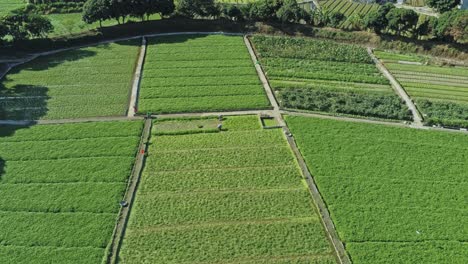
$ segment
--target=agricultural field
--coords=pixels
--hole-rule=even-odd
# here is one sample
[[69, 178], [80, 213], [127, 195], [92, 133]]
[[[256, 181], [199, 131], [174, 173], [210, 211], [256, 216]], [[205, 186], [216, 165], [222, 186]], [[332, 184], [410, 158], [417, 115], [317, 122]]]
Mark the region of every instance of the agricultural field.
[[106, 253], [117, 218], [119, 203], [122, 199], [133, 164], [139, 141], [143, 123], [139, 122], [110, 122], [63, 124], [59, 125], [39, 125], [30, 127], [0, 126], [0, 191], [2, 198], [0, 205], [0, 224], [2, 228], [0, 235], [0, 263], [37, 263], [101, 263]]
[[[270, 263], [336, 263], [307, 188], [291, 151], [280, 129], [262, 129], [258, 116], [224, 117], [222, 132], [210, 131], [218, 121], [214, 119], [199, 119], [179, 120], [155, 121], [153, 129], [149, 154], [129, 220], [120, 255], [120, 263]], [[198, 127], [200, 132], [193, 131]]]
[[328, 40], [320, 40], [304, 38], [293, 38], [258, 36], [252, 36], [251, 40], [255, 47], [259, 59], [282, 108], [297, 109], [343, 115], [364, 116], [378, 118], [400, 120], [410, 120], [411, 116], [406, 106], [396, 94], [391, 87], [388, 80], [380, 73], [364, 48], [357, 45], [343, 44]]
[[260, 0], [215, 0], [215, 2], [220, 3], [238, 4], [246, 4], [254, 2], [258, 2]]
[[6, 15], [8, 13], [12, 10], [25, 6], [25, 0], [1, 0], [0, 5], [0, 16]]
[[138, 112], [167, 113], [259, 109], [271, 108], [242, 37], [238, 36], [206, 35], [179, 35], [174, 36], [150, 38], [142, 80]]
[[[414, 55], [403, 55], [386, 52], [380, 52], [375, 54], [383, 61], [385, 65], [414, 100], [420, 112], [422, 113], [426, 123], [430, 125], [440, 124], [445, 126], [462, 127], [468, 127], [468, 67], [451, 67], [426, 64], [421, 65], [405, 63], [404, 61], [417, 61]], [[399, 60], [403, 56], [415, 58], [414, 60], [409, 60], [405, 59]], [[392, 57], [399, 59], [392, 59]]]
[[464, 219], [467, 217], [466, 191], [468, 187], [468, 164], [466, 160], [468, 153], [468, 135], [455, 133], [430, 131], [379, 125], [300, 117], [288, 116], [286, 120], [292, 132], [327, 205], [339, 235], [352, 259], [354, 264], [403, 263], [468, 263], [468, 235]]
[[104, 116], [120, 116], [125, 115], [128, 108], [129, 96], [141, 40], [133, 40], [61, 52], [56, 54], [40, 57], [32, 61], [14, 68], [0, 81], [0, 119], [28, 120], [47, 119], [59, 119]]

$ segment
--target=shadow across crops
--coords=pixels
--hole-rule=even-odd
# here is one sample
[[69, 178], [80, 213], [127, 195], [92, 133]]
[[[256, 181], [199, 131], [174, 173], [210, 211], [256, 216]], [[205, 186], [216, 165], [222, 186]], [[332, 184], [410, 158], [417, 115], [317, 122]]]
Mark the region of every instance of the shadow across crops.
[[[51, 98], [48, 94], [49, 91], [47, 75], [47, 71], [64, 63], [68, 62], [77, 61], [96, 55], [94, 51], [80, 50], [74, 50], [41, 57], [13, 68], [0, 80], [0, 120], [37, 120], [46, 115], [48, 111], [48, 102]], [[32, 72], [41, 72], [42, 76], [41, 80], [21, 79], [25, 76], [16, 78], [17, 75], [25, 71]]]

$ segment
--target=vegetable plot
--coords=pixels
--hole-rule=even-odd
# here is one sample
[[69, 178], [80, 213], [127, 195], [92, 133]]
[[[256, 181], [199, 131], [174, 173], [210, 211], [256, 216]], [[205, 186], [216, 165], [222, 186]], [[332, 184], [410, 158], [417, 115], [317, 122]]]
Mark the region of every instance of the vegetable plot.
[[451, 67], [431, 65], [420, 65], [388, 60], [387, 58], [394, 54], [381, 52], [377, 54], [385, 63], [385, 65], [409, 94], [410, 96], [414, 98], [418, 108], [423, 114], [426, 124], [431, 125], [441, 125], [455, 127], [463, 127], [468, 128], [468, 68], [455, 66]]
[[354, 263], [463, 263], [468, 261], [466, 240], [468, 236], [464, 220], [467, 216], [466, 193], [468, 186], [468, 164], [466, 160], [468, 153], [468, 135], [453, 133], [429, 131], [378, 125], [289, 116], [287, 122], [314, 177], [320, 191], [329, 209], [339, 235], [343, 241]]
[[30, 263], [33, 258], [35, 263], [101, 263], [105, 255], [117, 218], [117, 214], [133, 164], [142, 128], [142, 122], [99, 122], [56, 125], [41, 125], [30, 127], [0, 127], [0, 192], [2, 196], [0, 203], [0, 224], [2, 228], [0, 235], [0, 263]]
[[128, 224], [120, 256], [122, 263], [153, 263], [157, 262], [172, 263], [237, 263], [247, 261], [258, 263], [335, 263], [332, 251], [328, 243], [306, 186], [301, 183], [302, 177], [292, 154], [280, 130], [262, 130], [257, 116], [244, 116], [240, 117], [227, 117], [223, 122], [224, 131], [189, 134], [169, 135], [160, 136], [161, 123], [175, 121], [159, 121], [154, 128], [149, 155]]
[[269, 103], [265, 94], [242, 37], [238, 36], [203, 35], [182, 35], [178, 36], [151, 38], [149, 43], [142, 81], [138, 112], [143, 113], [151, 112], [158, 113], [193, 112], [234, 110], [257, 109], [264, 109], [269, 107]]
[[333, 41], [302, 38], [270, 37], [263, 36], [253, 36], [251, 39], [267, 76], [280, 104], [284, 108], [299, 109], [320, 112], [402, 120], [410, 120], [411, 115], [406, 106], [390, 87], [389, 82], [377, 69], [365, 49], [359, 46], [339, 43]]
[[38, 58], [28, 63], [19, 66], [11, 70], [0, 82], [0, 119], [18, 119], [22, 120], [55, 119], [106, 116], [114, 116], [125, 115], [128, 108], [129, 93], [134, 72], [134, 68], [139, 48], [139, 40], [133, 40], [62, 52], [57, 54]]

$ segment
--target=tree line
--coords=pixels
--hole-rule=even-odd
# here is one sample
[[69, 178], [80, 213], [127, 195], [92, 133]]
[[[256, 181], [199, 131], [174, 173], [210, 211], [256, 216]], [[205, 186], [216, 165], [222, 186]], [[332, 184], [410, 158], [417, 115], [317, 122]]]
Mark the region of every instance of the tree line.
[[[427, 0], [428, 4], [442, 13], [440, 17], [429, 17], [422, 19], [414, 10], [396, 8], [393, 4], [396, 0], [374, 0], [381, 5], [378, 9], [365, 15], [353, 14], [346, 18], [344, 14], [317, 8], [311, 11], [307, 11], [300, 6], [296, 0], [260, 0], [245, 4], [226, 4], [218, 3], [212, 0], [72, 0], [28, 0], [31, 4], [26, 7], [15, 11], [0, 19], [0, 39], [8, 36], [14, 40], [19, 40], [36, 37], [43, 37], [53, 30], [52, 23], [45, 17], [41, 16], [48, 7], [62, 5], [80, 5], [83, 20], [87, 23], [99, 23], [102, 27], [102, 22], [108, 20], [116, 20], [119, 24], [127, 22], [130, 17], [142, 20], [147, 20], [153, 15], [157, 14], [162, 17], [181, 16], [194, 19], [198, 18], [225, 19], [235, 22], [247, 21], [252, 22], [256, 21], [280, 23], [300, 23], [320, 27], [326, 27], [341, 28], [345, 30], [366, 30], [373, 31], [378, 34], [390, 34], [415, 38], [438, 39], [449, 40], [462, 44], [468, 43], [468, 12], [456, 9], [461, 0]], [[37, 7], [42, 5], [42, 9]]]

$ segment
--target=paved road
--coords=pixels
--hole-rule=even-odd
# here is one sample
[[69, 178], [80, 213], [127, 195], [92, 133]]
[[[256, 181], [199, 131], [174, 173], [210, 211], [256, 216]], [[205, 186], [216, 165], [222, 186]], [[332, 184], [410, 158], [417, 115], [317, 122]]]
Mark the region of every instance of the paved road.
[[367, 50], [372, 59], [376, 65], [377, 67], [382, 73], [390, 82], [392, 86], [400, 97], [401, 98], [403, 99], [410, 110], [413, 116], [414, 126], [418, 127], [422, 127], [423, 125], [423, 120], [419, 112], [413, 102], [409, 96], [403, 88], [393, 76], [373, 53], [372, 48], [368, 47]]

